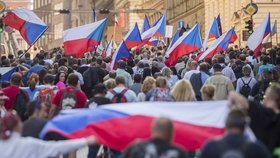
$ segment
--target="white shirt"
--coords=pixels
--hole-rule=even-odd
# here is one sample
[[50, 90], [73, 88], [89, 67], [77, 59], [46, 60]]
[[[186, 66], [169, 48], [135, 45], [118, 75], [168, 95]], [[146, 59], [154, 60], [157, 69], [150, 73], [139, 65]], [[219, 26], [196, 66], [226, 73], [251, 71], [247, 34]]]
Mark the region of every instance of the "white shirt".
[[[134, 91], [133, 93], [133, 91], [129, 89], [128, 91], [124, 93], [125, 98], [126, 96], [127, 102], [135, 102], [137, 101], [137, 97], [135, 93]], [[113, 90], [117, 93], [121, 93], [125, 88], [126, 87], [115, 87]], [[107, 91], [107, 93], [105, 97], [111, 100], [113, 100], [111, 99], [115, 96], [109, 91]]]
[[253, 60], [253, 56], [250, 56], [246, 57], [247, 62], [248, 60], [254, 67], [257, 63], [257, 61], [255, 57]]
[[184, 79], [189, 80], [190, 80], [191, 76], [195, 73], [199, 73], [201, 71], [197, 70], [191, 70], [187, 72], [186, 72], [184, 76]]
[[58, 156], [62, 154], [65, 154], [83, 147], [87, 146], [87, 142], [86, 139], [67, 140], [63, 141], [45, 141], [38, 139], [30, 137], [21, 137], [19, 133], [15, 132], [13, 132], [11, 136], [8, 140], [0, 140], [0, 157], [3, 158], [45, 158], [54, 157]]
[[[257, 82], [255, 78], [251, 77], [245, 77], [247, 78], [243, 77], [242, 78], [246, 85], [247, 84], [249, 83], [250, 88], [252, 89], [253, 87]], [[237, 81], [236, 88], [236, 92], [240, 92], [240, 91], [244, 84], [243, 83], [240, 77]], [[251, 81], [249, 80], [251, 79]], [[249, 82], [250, 81], [250, 84]]]

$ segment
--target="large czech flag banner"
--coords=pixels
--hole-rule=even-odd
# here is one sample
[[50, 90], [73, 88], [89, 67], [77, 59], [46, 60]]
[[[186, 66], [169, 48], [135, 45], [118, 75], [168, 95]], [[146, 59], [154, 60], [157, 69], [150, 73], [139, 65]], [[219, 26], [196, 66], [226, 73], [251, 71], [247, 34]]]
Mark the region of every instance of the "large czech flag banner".
[[30, 10], [23, 8], [18, 8], [8, 13], [3, 19], [3, 23], [19, 31], [24, 40], [28, 43], [29, 46], [32, 46], [38, 39], [47, 29], [48, 27], [35, 13]]
[[99, 45], [102, 38], [103, 32], [106, 25], [106, 19], [104, 19], [93, 23], [77, 27], [66, 30], [63, 33], [63, 39], [64, 49], [65, 55], [74, 55], [79, 58], [83, 57], [83, 54], [87, 52], [90, 47]]
[[229, 111], [229, 106], [227, 105], [227, 101], [209, 101], [207, 102], [174, 102], [170, 103], [164, 102], [157, 103], [153, 102], [119, 104], [117, 104], [99, 107], [95, 109], [76, 109], [62, 112], [56, 117], [49, 121], [40, 133], [40, 138], [43, 138], [49, 134], [55, 133], [71, 139], [84, 137], [92, 135], [96, 136], [100, 144], [103, 144], [117, 150], [123, 150], [131, 143], [137, 139], [147, 139], [151, 137], [151, 126], [155, 118], [163, 116], [172, 119], [175, 127], [174, 143], [182, 147], [191, 151], [201, 148], [206, 141], [213, 138], [224, 134], [225, 121]]

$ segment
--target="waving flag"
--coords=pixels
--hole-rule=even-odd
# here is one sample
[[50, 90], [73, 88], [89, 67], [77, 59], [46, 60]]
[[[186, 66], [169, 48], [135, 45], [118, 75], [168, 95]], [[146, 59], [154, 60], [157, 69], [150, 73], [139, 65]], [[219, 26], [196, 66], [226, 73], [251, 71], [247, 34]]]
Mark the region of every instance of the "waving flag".
[[126, 45], [128, 49], [130, 49], [136, 46], [141, 44], [142, 42], [141, 37], [137, 23], [135, 23], [134, 27], [128, 32], [124, 39]]
[[265, 19], [262, 23], [250, 36], [247, 41], [247, 46], [254, 52], [256, 56], [260, 56], [260, 51], [263, 39], [269, 34], [271, 33], [270, 18], [270, 14], [268, 14]]
[[218, 52], [225, 51], [228, 47], [229, 43], [234, 32], [234, 28], [232, 28], [227, 32], [225, 33], [221, 36], [213, 43], [211, 45], [205, 52], [200, 55], [194, 60], [199, 61], [200, 61], [207, 58], [211, 58]]
[[220, 13], [217, 17], [217, 21], [219, 30], [219, 34], [222, 35], [222, 29], [220, 17]]
[[202, 43], [201, 41], [199, 24], [197, 23], [193, 28], [186, 33], [181, 36], [172, 46], [171, 48], [167, 50], [166, 55], [168, 59], [166, 63], [169, 65], [174, 65], [176, 62], [177, 58], [181, 57], [181, 56], [189, 54], [201, 48], [202, 47]]
[[32, 46], [41, 36], [47, 29], [48, 27], [35, 13], [30, 10], [22, 8], [18, 8], [10, 12], [2, 19], [5, 24], [19, 31], [24, 40], [28, 43], [29, 46]]
[[234, 29], [230, 40], [230, 44], [234, 43], [237, 39], [238, 38], [235, 31]]
[[150, 102], [142, 103], [130, 103], [105, 106], [94, 109], [76, 109], [63, 111], [56, 117], [47, 123], [42, 131], [41, 130], [40, 137], [42, 138], [51, 133], [58, 133], [68, 138], [79, 138], [92, 135], [96, 136], [100, 144], [103, 144], [117, 150], [123, 150], [131, 143], [138, 138], [146, 139], [152, 136], [150, 132], [153, 120], [158, 117], [163, 116], [168, 117], [173, 120], [175, 131], [173, 142], [188, 150], [193, 151], [201, 148], [206, 141], [213, 138], [224, 134], [225, 122], [229, 109], [226, 101], [209, 101], [207, 102], [181, 102], [165, 103], [167, 102], [155, 103]]
[[206, 33], [203, 45], [203, 49], [205, 52], [207, 45], [208, 39], [214, 38], [218, 38], [220, 35], [219, 30], [218, 23], [216, 18], [214, 18], [210, 27], [207, 34]]
[[179, 31], [176, 31], [172, 39], [168, 48], [169, 50], [173, 45], [179, 38]]
[[160, 20], [159, 18], [158, 20], [154, 25], [154, 26], [149, 29], [141, 34], [141, 37], [144, 43], [147, 43], [153, 36], [160, 37], [164, 37], [165, 35], [166, 21], [165, 16], [161, 16]]
[[275, 22], [273, 26], [272, 27], [271, 32], [271, 36], [274, 36], [277, 32], [277, 28], [276, 30], [277, 26], [276, 23], [277, 23], [276, 19]]
[[148, 43], [147, 44], [151, 46], [157, 47], [159, 43], [160, 40], [156, 39], [150, 39]]
[[114, 20], [113, 21], [115, 26], [118, 26], [119, 24], [119, 23], [118, 19], [116, 15], [114, 15]]
[[142, 32], [140, 33], [142, 33], [148, 30], [149, 28], [150, 30], [150, 26], [149, 21], [146, 15], [145, 15], [143, 24], [142, 28]]
[[64, 46], [64, 51], [66, 55], [74, 55], [77, 57], [82, 57], [85, 52], [87, 52], [89, 47], [93, 46], [97, 46], [99, 45], [102, 38], [103, 32], [106, 25], [106, 19], [104, 19], [93, 23], [77, 27], [69, 29], [63, 32], [63, 36], [64, 40], [63, 42]]
[[112, 71], [115, 67], [115, 65], [119, 60], [123, 59], [126, 59], [130, 57], [130, 53], [127, 47], [126, 46], [124, 41], [122, 41], [119, 46], [115, 52], [112, 57], [111, 65], [111, 69]]
[[102, 56], [102, 58], [106, 57], [110, 57], [112, 53], [112, 49], [113, 45], [112, 39], [108, 44], [106, 48], [106, 50], [104, 50], [101, 56]]
[[12, 74], [17, 71], [16, 67], [0, 67], [0, 73], [2, 77], [1, 78], [1, 82], [6, 81], [10, 81], [11, 77]]

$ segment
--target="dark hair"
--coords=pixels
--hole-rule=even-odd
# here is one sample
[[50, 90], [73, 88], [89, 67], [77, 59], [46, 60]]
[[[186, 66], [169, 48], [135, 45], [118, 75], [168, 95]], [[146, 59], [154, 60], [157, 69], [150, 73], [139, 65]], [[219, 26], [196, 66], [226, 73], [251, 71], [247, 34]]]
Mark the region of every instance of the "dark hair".
[[144, 81], [147, 76], [151, 76], [151, 69], [146, 67], [145, 69], [144, 67], [142, 79]]
[[213, 65], [214, 72], [219, 71], [223, 70], [222, 69], [222, 66], [220, 64], [216, 63]]
[[79, 79], [77, 75], [73, 73], [71, 73], [70, 75], [69, 73], [68, 80], [68, 85], [76, 87], [78, 84]]
[[43, 80], [44, 84], [53, 84], [54, 80], [54, 76], [50, 74], [47, 74], [45, 75]]
[[269, 63], [270, 59], [270, 57], [266, 56], [264, 56], [262, 62], [263, 60], [263, 65], [265, 65]]
[[64, 73], [65, 75], [65, 79], [64, 84], [67, 79], [67, 73], [63, 71], [61, 71], [57, 73], [55, 77], [54, 84], [56, 84], [60, 81], [59, 78], [60, 74]]
[[117, 85], [120, 84], [125, 84], [126, 83], [124, 77], [122, 76], [117, 76], [115, 79]]
[[110, 71], [109, 73], [109, 77], [115, 79], [116, 77], [116, 72], [114, 71]]
[[201, 63], [199, 66], [199, 70], [203, 72], [208, 72], [208, 65], [205, 63]]
[[217, 60], [219, 64], [220, 63], [225, 63], [225, 60], [223, 56], [218, 56]]
[[135, 74], [134, 77], [134, 82], [137, 83], [141, 83], [142, 78], [141, 74]]
[[17, 72], [16, 72], [12, 74], [11, 78], [11, 82], [14, 86], [15, 85], [19, 86], [21, 83], [21, 75]]
[[173, 66], [171, 67], [170, 68], [173, 73], [173, 75], [177, 75], [177, 71], [175, 67]]
[[249, 124], [249, 118], [246, 114], [245, 111], [238, 109], [234, 109], [230, 111], [226, 120], [226, 128], [228, 129], [233, 128], [237, 128], [241, 130], [242, 131], [244, 131], [245, 127]]
[[25, 57], [26, 59], [30, 59], [30, 53], [26, 52], [28, 53], [25, 53]]
[[93, 96], [97, 94], [103, 93], [101, 94], [106, 94], [107, 90], [105, 85], [103, 83], [100, 83], [96, 84], [92, 90]]
[[126, 67], [126, 62], [121, 60], [121, 61], [118, 62], [118, 67], [121, 69], [125, 69]]

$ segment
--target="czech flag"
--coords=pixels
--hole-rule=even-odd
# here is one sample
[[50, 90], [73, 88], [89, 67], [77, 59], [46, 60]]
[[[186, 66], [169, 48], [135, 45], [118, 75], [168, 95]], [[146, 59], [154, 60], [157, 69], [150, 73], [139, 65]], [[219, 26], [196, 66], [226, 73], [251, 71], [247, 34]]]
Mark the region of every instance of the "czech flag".
[[271, 33], [270, 16], [270, 14], [268, 14], [265, 19], [262, 23], [250, 36], [247, 41], [247, 46], [254, 52], [256, 56], [260, 56], [260, 52], [263, 39], [269, 34]]
[[277, 28], [276, 24], [276, 20], [271, 30], [271, 36], [273, 36], [277, 33], [276, 26]]
[[149, 28], [150, 30], [150, 26], [149, 21], [146, 15], [145, 15], [143, 24], [142, 28], [142, 32], [140, 33], [142, 33], [148, 30]]
[[135, 23], [134, 27], [128, 32], [124, 39], [126, 45], [128, 49], [130, 49], [136, 46], [141, 44], [142, 42], [142, 41], [139, 29], [137, 23]]
[[234, 29], [233, 32], [233, 33], [230, 40], [230, 44], [234, 43], [237, 39], [238, 38], [236, 33]]
[[134, 141], [138, 139], [147, 139], [151, 137], [151, 126], [155, 118], [162, 116], [168, 117], [173, 120], [174, 128], [174, 134], [173, 143], [174, 143], [190, 151], [200, 149], [207, 140], [224, 135], [225, 121], [229, 112], [229, 108], [226, 101], [206, 101], [204, 102], [174, 102], [170, 103], [164, 102], [156, 103], [152, 102], [138, 103], [112, 104], [107, 106], [102, 106], [95, 109], [75, 109], [63, 111], [56, 117], [51, 120], [45, 125], [40, 134], [40, 138], [43, 138], [47, 135], [55, 133], [71, 139], [85, 137], [93, 135], [97, 137], [99, 143], [119, 151], [123, 150]]
[[200, 30], [198, 22], [193, 28], [186, 33], [181, 36], [172, 46], [171, 48], [167, 50], [166, 55], [166, 57], [169, 59], [165, 62], [169, 65], [174, 65], [176, 62], [177, 58], [178, 58], [184, 55], [187, 55], [193, 52], [202, 48], [202, 44], [200, 34]]
[[74, 55], [79, 58], [83, 57], [83, 54], [86, 53], [91, 46], [97, 46], [99, 45], [102, 38], [103, 32], [106, 25], [106, 19], [104, 19], [93, 23], [77, 27], [69, 29], [63, 32], [63, 37], [64, 51], [65, 55]]
[[151, 46], [157, 47], [159, 43], [160, 40], [156, 39], [150, 39], [148, 43], [147, 44]]
[[176, 31], [172, 39], [168, 48], [169, 50], [173, 45], [179, 38], [179, 31]]
[[130, 53], [124, 41], [122, 41], [119, 46], [115, 52], [112, 57], [111, 65], [111, 69], [112, 71], [115, 67], [115, 64], [120, 60], [124, 59], [128, 59], [130, 57]]
[[10, 12], [2, 19], [5, 24], [19, 31], [24, 40], [26, 41], [29, 46], [32, 46], [40, 37], [47, 29], [48, 27], [35, 13], [30, 10], [22, 8], [18, 8]]
[[0, 70], [1, 78], [1, 82], [6, 81], [10, 81], [11, 77], [12, 74], [17, 71], [16, 67], [1, 67]]
[[218, 38], [220, 35], [219, 30], [218, 23], [216, 18], [214, 18], [210, 27], [207, 34], [206, 33], [203, 45], [203, 49], [205, 52], [207, 45], [208, 39], [214, 38]]
[[143, 43], [145, 43], [146, 44], [151, 38], [155, 36], [158, 37], [164, 37], [165, 35], [166, 21], [165, 16], [160, 16], [162, 17], [158, 19], [158, 20], [154, 25], [154, 26], [149, 29], [141, 34], [141, 39], [142, 37]]
[[234, 33], [234, 28], [232, 27], [229, 31], [225, 33], [221, 36], [213, 43], [211, 45], [207, 50], [198, 56], [197, 56], [195, 60], [198, 61], [200, 61], [204, 59], [211, 58], [217, 53], [223, 51], [225, 51], [228, 47], [230, 41], [233, 33]]
[[106, 48], [107, 49], [103, 51], [105, 52], [102, 53], [102, 58], [107, 57], [111, 57], [113, 44], [112, 39], [108, 44]]

